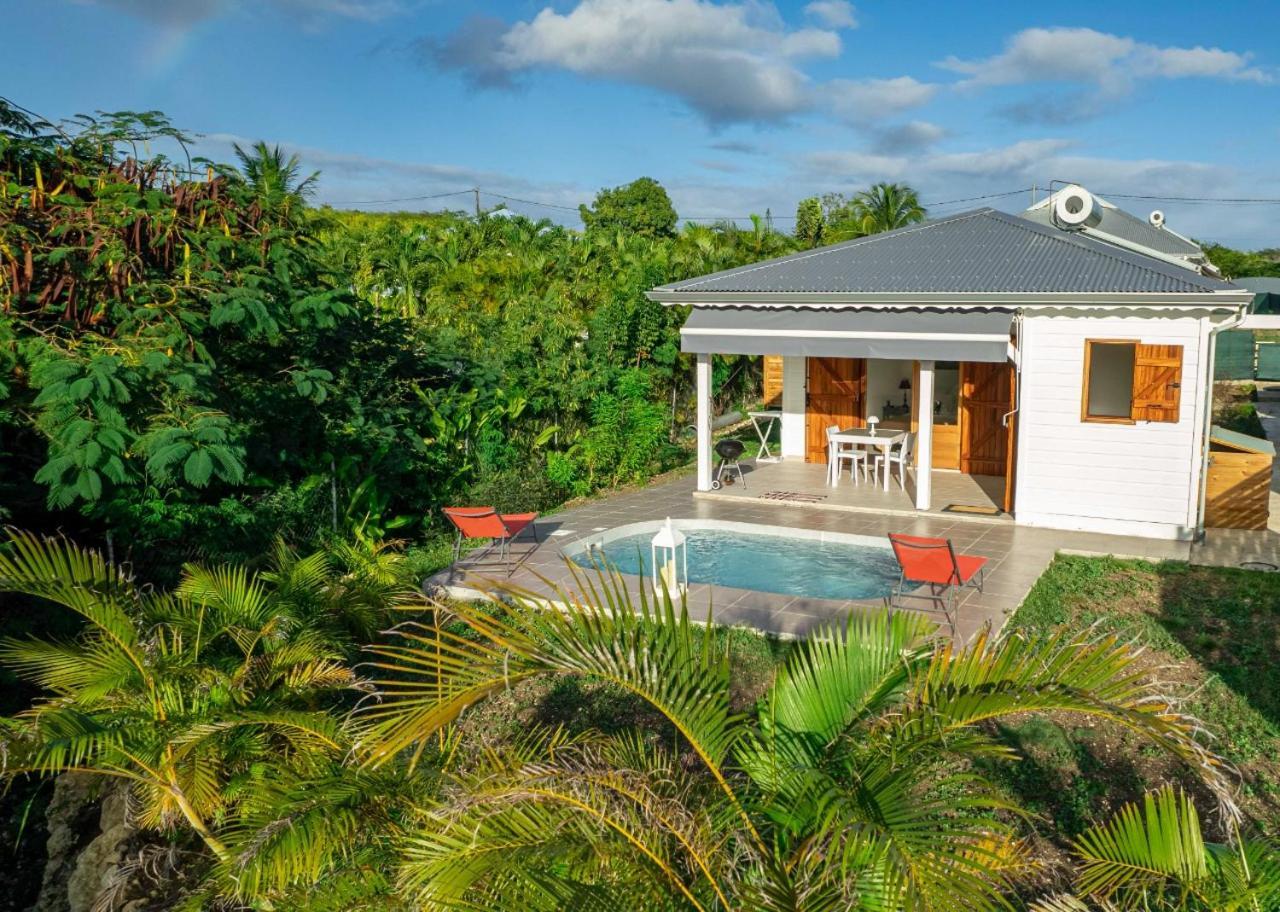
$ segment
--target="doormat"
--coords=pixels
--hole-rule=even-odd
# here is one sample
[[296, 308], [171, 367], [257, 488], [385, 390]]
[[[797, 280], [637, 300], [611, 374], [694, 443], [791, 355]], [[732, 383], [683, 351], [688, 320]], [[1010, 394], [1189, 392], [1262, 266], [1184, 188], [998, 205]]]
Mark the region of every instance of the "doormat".
[[1003, 510], [997, 507], [989, 505], [980, 505], [950, 504], [942, 509], [941, 512], [946, 513], [952, 513], [991, 516], [997, 516], [1002, 515]]
[[770, 491], [760, 495], [760, 499], [801, 503], [818, 503], [827, 499], [827, 495], [805, 493], [786, 491]]

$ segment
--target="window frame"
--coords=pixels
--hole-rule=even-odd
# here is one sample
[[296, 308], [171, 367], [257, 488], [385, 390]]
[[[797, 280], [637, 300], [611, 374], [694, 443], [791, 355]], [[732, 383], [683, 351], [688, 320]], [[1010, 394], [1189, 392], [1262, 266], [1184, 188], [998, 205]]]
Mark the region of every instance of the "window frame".
[[1103, 339], [1087, 338], [1084, 342], [1084, 356], [1082, 380], [1081, 409], [1081, 422], [1086, 423], [1132, 425], [1138, 422], [1132, 416], [1132, 387], [1130, 391], [1130, 414], [1126, 416], [1094, 416], [1089, 413], [1090, 384], [1092, 373], [1092, 354], [1094, 345], [1128, 345], [1133, 347], [1135, 370], [1137, 362], [1137, 349], [1143, 343], [1136, 339], [1117, 339], [1107, 338]]

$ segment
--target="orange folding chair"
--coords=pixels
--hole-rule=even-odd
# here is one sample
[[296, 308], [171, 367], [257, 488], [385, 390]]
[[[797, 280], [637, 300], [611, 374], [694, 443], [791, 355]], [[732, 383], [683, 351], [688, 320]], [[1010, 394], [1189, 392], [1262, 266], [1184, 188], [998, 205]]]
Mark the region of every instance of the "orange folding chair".
[[498, 553], [497, 563], [511, 569], [515, 566], [510, 555], [510, 543], [526, 529], [532, 526], [535, 542], [539, 542], [536, 523], [539, 513], [501, 514], [491, 507], [445, 507], [442, 511], [456, 529], [454, 549], [454, 563], [460, 561], [463, 541], [487, 539], [492, 543], [475, 556], [477, 561], [496, 548]]
[[[891, 606], [901, 607], [904, 598], [921, 598], [933, 601], [945, 614], [954, 636], [956, 630], [955, 619], [959, 590], [968, 586], [982, 592], [984, 567], [988, 561], [987, 557], [958, 555], [949, 539], [914, 536], [890, 533], [888, 537], [900, 567], [900, 578], [891, 598]], [[925, 595], [909, 590], [928, 585], [930, 591]]]

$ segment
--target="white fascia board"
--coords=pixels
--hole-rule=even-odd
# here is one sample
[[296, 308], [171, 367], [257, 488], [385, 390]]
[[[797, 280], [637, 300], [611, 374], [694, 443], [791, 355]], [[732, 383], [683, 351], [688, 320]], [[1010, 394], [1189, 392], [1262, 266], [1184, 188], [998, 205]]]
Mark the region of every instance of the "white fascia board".
[[913, 340], [928, 341], [944, 341], [965, 340], [999, 342], [1008, 340], [1008, 333], [992, 334], [944, 332], [940, 333], [889, 331], [815, 330], [798, 329], [792, 330], [740, 328], [733, 329], [684, 327], [680, 331], [682, 335], [691, 336], [707, 335], [712, 336], [804, 338]]
[[771, 308], [791, 308], [802, 307], [825, 308], [854, 307], [877, 310], [922, 308], [1023, 308], [1076, 306], [1089, 309], [1147, 307], [1162, 309], [1211, 306], [1233, 308], [1253, 302], [1253, 292], [1237, 290], [1171, 293], [1134, 292], [1114, 293], [1086, 293], [1006, 292], [998, 293], [940, 292], [902, 293], [789, 292], [765, 293], [670, 291], [654, 290], [645, 293], [654, 302], [674, 306]]

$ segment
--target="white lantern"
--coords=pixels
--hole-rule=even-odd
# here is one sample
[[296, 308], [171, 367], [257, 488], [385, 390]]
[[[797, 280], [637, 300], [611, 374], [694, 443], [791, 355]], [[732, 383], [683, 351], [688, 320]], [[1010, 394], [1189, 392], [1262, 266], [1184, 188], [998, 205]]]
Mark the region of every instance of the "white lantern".
[[880, 421], [879, 416], [870, 416], [865, 420], [870, 429], [870, 436], [876, 436], [877, 430], [877, 426]]
[[661, 598], [664, 590], [673, 597], [682, 596], [688, 589], [688, 565], [686, 536], [672, 525], [672, 521], [669, 517], [652, 540], [652, 582], [655, 594]]

